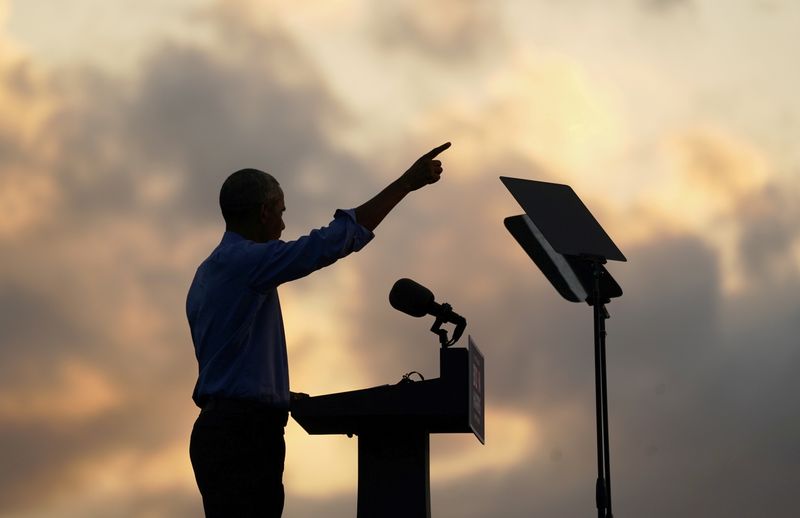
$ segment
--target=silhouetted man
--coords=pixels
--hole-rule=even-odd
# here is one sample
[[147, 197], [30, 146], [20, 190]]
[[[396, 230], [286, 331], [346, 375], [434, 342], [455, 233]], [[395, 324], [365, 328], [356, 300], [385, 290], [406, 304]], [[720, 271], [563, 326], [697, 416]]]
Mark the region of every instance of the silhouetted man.
[[294, 241], [284, 242], [279, 239], [283, 229], [284, 196], [279, 184], [270, 174], [254, 169], [244, 169], [231, 174], [222, 185], [219, 202], [227, 228], [220, 243], [198, 268], [188, 294], [186, 309], [200, 371], [192, 398], [201, 409], [191, 435], [190, 456], [207, 518], [281, 517], [284, 503], [283, 473], [285, 453], [284, 428], [287, 422], [290, 399], [299, 395], [290, 392], [285, 336], [277, 288], [280, 284], [300, 278], [364, 247], [374, 237], [372, 232], [390, 211], [409, 193], [441, 179], [442, 163], [434, 158], [451, 145], [447, 142], [419, 158], [405, 173], [374, 197], [355, 209], [337, 210], [331, 223]]

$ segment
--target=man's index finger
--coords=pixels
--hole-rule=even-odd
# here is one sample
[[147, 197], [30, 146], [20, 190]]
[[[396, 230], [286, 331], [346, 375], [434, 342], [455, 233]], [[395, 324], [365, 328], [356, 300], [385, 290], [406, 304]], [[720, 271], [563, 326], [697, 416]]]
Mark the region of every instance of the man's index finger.
[[447, 149], [451, 146], [451, 142], [447, 142], [433, 149], [423, 156], [427, 159], [432, 159]]

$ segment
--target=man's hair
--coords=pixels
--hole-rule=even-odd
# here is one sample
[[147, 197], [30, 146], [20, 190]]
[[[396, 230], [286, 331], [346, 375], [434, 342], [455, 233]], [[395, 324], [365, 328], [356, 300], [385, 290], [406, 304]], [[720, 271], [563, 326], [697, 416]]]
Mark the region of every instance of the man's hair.
[[220, 189], [219, 202], [223, 217], [227, 225], [234, 225], [248, 222], [253, 219], [257, 218], [262, 205], [270, 205], [277, 202], [281, 192], [279, 184], [275, 178], [269, 174], [257, 169], [247, 168], [236, 171], [227, 178]]

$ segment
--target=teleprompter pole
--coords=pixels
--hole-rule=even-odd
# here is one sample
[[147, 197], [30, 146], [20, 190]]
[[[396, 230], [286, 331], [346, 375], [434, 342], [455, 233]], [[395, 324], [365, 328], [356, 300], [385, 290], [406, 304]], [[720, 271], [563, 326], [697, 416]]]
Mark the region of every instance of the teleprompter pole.
[[622, 296], [622, 289], [603, 265], [608, 261], [627, 261], [625, 257], [574, 191], [567, 185], [508, 177], [499, 177], [526, 214], [504, 218], [505, 226], [562, 297], [571, 302], [593, 305], [596, 410], [597, 460], [596, 504], [599, 518], [612, 518], [607, 386], [605, 321], [609, 318], [606, 308], [611, 299]]
[[605, 342], [606, 335], [605, 320], [609, 317], [604, 304], [609, 301], [602, 296], [600, 286], [600, 279], [603, 274], [602, 264], [604, 260], [600, 258], [592, 259], [593, 290], [592, 301], [594, 321], [595, 373], [596, 411], [598, 476], [596, 484], [596, 504], [598, 511], [598, 518], [613, 518], [611, 499], [610, 458], [608, 431], [608, 417]]

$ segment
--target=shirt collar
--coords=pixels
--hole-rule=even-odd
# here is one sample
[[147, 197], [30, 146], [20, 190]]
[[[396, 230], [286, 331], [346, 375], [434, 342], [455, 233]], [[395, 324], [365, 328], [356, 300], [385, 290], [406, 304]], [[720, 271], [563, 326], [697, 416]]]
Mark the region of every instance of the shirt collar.
[[247, 239], [238, 233], [231, 231], [225, 231], [220, 244], [232, 244], [237, 243], [243, 241], [247, 241]]

